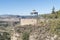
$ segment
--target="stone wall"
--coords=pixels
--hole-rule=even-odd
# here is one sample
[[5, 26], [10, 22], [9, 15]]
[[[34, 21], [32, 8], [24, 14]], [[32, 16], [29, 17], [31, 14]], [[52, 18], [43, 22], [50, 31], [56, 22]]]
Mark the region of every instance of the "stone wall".
[[20, 24], [21, 25], [35, 25], [37, 21], [35, 20], [37, 19], [21, 19]]

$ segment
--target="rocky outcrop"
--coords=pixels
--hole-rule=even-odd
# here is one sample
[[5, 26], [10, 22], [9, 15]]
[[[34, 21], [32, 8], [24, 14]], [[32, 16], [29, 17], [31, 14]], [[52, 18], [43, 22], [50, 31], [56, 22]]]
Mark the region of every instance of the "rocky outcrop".
[[[60, 37], [58, 35], [50, 33], [50, 28], [49, 25], [45, 25], [45, 26], [32, 26], [30, 25], [30, 26], [27, 25], [27, 26], [20, 26], [20, 27], [16, 27], [15, 30], [16, 33], [19, 33], [19, 35], [20, 37], [18, 37], [19, 40], [21, 39], [22, 40], [22, 36], [24, 32], [28, 32], [29, 33], [29, 40], [60, 40]], [[20, 38], [20, 39], [19, 38]]]

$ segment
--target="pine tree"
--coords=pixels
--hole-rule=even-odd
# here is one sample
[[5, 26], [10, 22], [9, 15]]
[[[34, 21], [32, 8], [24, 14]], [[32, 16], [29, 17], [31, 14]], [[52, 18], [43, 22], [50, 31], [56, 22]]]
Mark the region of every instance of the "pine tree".
[[55, 14], [55, 7], [53, 6], [52, 10], [52, 14]]

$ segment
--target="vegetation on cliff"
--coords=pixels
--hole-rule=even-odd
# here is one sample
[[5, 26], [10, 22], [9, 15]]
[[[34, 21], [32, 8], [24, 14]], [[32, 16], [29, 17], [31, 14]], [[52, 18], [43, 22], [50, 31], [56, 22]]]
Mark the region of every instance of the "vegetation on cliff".
[[60, 20], [60, 10], [53, 12], [49, 14], [45, 14], [41, 15], [43, 18], [47, 18], [52, 19], [59, 18]]

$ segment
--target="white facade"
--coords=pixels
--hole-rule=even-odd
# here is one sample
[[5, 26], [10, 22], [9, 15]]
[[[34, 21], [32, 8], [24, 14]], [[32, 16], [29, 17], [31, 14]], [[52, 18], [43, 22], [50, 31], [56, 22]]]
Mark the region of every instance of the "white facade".
[[35, 25], [37, 21], [36, 19], [21, 19], [20, 21], [20, 25]]

